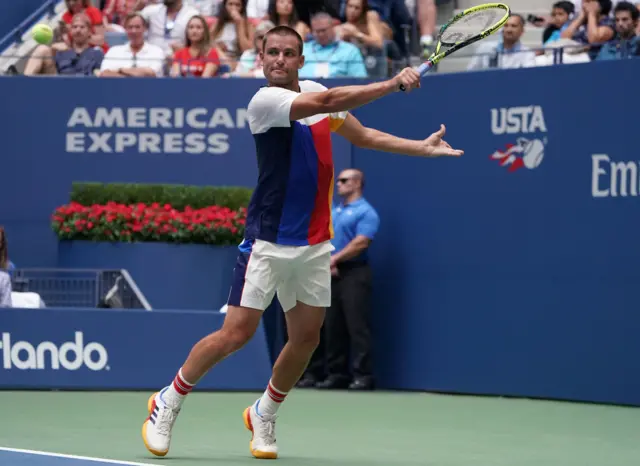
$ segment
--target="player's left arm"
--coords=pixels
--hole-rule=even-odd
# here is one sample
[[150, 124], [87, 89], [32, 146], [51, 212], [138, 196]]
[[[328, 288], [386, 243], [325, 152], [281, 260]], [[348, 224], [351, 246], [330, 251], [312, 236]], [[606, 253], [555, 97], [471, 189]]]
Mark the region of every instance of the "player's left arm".
[[414, 156], [432, 157], [441, 156], [459, 156], [463, 154], [463, 151], [454, 149], [446, 142], [442, 138], [445, 133], [445, 128], [443, 124], [437, 132], [431, 134], [426, 140], [412, 140], [398, 137], [387, 133], [363, 126], [352, 114], [347, 114], [346, 118], [342, 124], [336, 129], [337, 133], [344, 137], [357, 147]]

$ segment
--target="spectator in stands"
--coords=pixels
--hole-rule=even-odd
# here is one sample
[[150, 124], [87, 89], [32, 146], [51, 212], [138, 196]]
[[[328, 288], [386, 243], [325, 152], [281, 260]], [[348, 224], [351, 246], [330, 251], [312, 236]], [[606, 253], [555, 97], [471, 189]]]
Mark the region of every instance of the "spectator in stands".
[[267, 20], [260, 23], [257, 27], [254, 36], [254, 48], [250, 50], [246, 50], [242, 55], [234, 72], [233, 75], [239, 77], [251, 77], [262, 78], [264, 77], [263, 66], [260, 54], [262, 52], [263, 40], [267, 31], [276, 26], [272, 22]]
[[416, 18], [420, 35], [420, 45], [422, 49], [422, 54], [425, 59], [432, 53], [434, 45], [434, 37], [436, 33], [437, 10], [435, 0], [412, 0], [405, 2], [408, 8], [414, 4]]
[[571, 18], [575, 11], [574, 8], [574, 4], [570, 1], [566, 0], [562, 0], [553, 4], [551, 14], [551, 18], [543, 33], [543, 44], [547, 45], [560, 39], [562, 33], [571, 23]]
[[192, 6], [198, 11], [200, 15], [206, 18], [212, 18], [216, 16], [218, 12], [219, 0], [188, 0], [188, 3]]
[[12, 301], [11, 296], [12, 290], [10, 274], [9, 274], [13, 264], [9, 261], [7, 244], [5, 232], [3, 227], [0, 227], [0, 307], [12, 307]]
[[206, 20], [202, 15], [198, 15], [191, 18], [187, 25], [185, 42], [187, 46], [177, 51], [173, 58], [173, 64], [170, 73], [171, 77], [183, 76], [206, 77], [211, 77], [215, 76], [219, 68], [220, 62], [216, 48], [212, 45], [209, 28]]
[[639, 12], [636, 6], [626, 1], [622, 1], [616, 5], [614, 12], [616, 33], [616, 37], [602, 46], [596, 60], [603, 60], [620, 59], [634, 57], [640, 53], [639, 49], [640, 43], [636, 30], [638, 23]]
[[297, 31], [304, 40], [305, 40], [310, 31], [309, 27], [303, 22], [299, 20], [298, 14], [294, 5], [293, 0], [271, 0], [269, 4], [268, 15], [268, 19], [277, 26], [280, 25], [287, 25]]
[[7, 271], [11, 275], [13, 271], [16, 267], [14, 263], [10, 259], [8, 253], [6, 234], [4, 227], [0, 226], [0, 269]]
[[230, 66], [231, 70], [235, 69], [238, 58], [247, 50], [251, 50], [253, 43], [254, 27], [248, 19], [245, 8], [245, 2], [242, 0], [224, 0], [217, 17], [211, 33], [212, 39], [218, 50], [221, 62]]
[[311, 17], [317, 13], [323, 12], [328, 14], [337, 21], [341, 18], [340, 12], [341, 2], [343, 0], [294, 0], [295, 7], [301, 21], [308, 25], [311, 25]]
[[73, 75], [94, 76], [100, 68], [104, 55], [101, 49], [89, 45], [91, 34], [91, 20], [83, 12], [74, 16], [71, 23], [71, 40], [70, 47], [62, 50], [56, 50], [52, 47], [41, 45], [36, 48], [26, 64], [24, 72], [24, 76], [47, 75]]
[[90, 0], [65, 0], [67, 11], [62, 15], [60, 27], [61, 38], [66, 44], [66, 48], [70, 47], [71, 41], [71, 36], [68, 30], [75, 15], [83, 12], [91, 21], [91, 36], [89, 42], [90, 47], [97, 46], [102, 48], [105, 53], [108, 49], [108, 44], [105, 43], [104, 38], [105, 29], [103, 16], [100, 10], [90, 4]]
[[[639, 35], [640, 35], [640, 21], [638, 21], [638, 24], [636, 28], [636, 34]], [[640, 2], [636, 4], [636, 8], [640, 11]]]
[[191, 6], [184, 0], [164, 0], [160, 3], [150, 4], [139, 12], [146, 21], [148, 25], [148, 43], [161, 47], [166, 57], [172, 57], [174, 53], [185, 46], [186, 29], [188, 21], [194, 16], [199, 14], [198, 10]]
[[611, 11], [612, 5], [611, 0], [584, 0], [579, 13], [576, 17], [561, 34], [562, 38], [574, 40], [588, 47], [585, 48], [590, 58], [593, 59], [597, 56], [601, 47], [599, 44], [609, 41], [614, 37], [615, 33], [614, 24], [609, 16]]
[[[70, 30], [70, 26], [75, 15], [83, 13], [89, 18], [91, 26], [91, 32], [89, 42], [90, 47], [98, 46], [102, 48], [103, 52], [109, 49], [104, 40], [104, 27], [102, 13], [96, 8], [90, 5], [90, 0], [65, 0], [67, 10], [64, 12], [58, 25], [55, 29], [52, 44], [45, 49], [44, 46], [40, 46], [35, 49], [32, 56], [41, 61], [51, 57], [57, 52], [71, 48], [72, 42], [72, 36]], [[48, 63], [41, 65], [49, 71], [43, 74], [53, 74], [52, 72], [55, 67], [53, 61], [47, 59]], [[37, 74], [32, 66], [30, 72], [32, 74]]]
[[104, 9], [103, 10], [103, 14], [109, 25], [115, 25], [120, 26], [124, 31], [124, 19], [130, 14], [140, 10], [148, 4], [152, 3], [147, 0], [106, 0]]
[[368, 0], [348, 0], [345, 9], [345, 22], [335, 27], [337, 38], [356, 45], [365, 59], [368, 74], [372, 76], [386, 76], [389, 72], [386, 60], [387, 56], [392, 60], [402, 60], [401, 51], [393, 40], [391, 29], [382, 22], [379, 15], [376, 11], [369, 8]]
[[520, 14], [512, 14], [506, 23], [502, 30], [501, 39], [494, 41], [483, 41], [477, 48], [474, 55], [469, 64], [467, 70], [473, 70], [495, 68], [506, 69], [532, 67], [536, 66], [535, 61], [535, 53], [522, 44], [520, 40], [524, 32], [525, 20]]
[[362, 55], [359, 49], [354, 45], [336, 38], [335, 28], [332, 17], [326, 13], [321, 12], [314, 15], [311, 20], [311, 26], [313, 39], [304, 43], [303, 53], [305, 60], [304, 65], [299, 74], [300, 78], [326, 78], [349, 77], [367, 77], [367, 73]]
[[264, 19], [268, 19], [269, 0], [242, 0], [246, 5], [246, 15], [255, 25]]
[[[377, 12], [381, 20], [380, 24], [385, 38], [392, 37], [395, 44], [402, 44], [406, 52], [405, 34], [404, 27], [410, 27], [414, 22], [405, 2], [405, 0], [368, 0], [368, 9]], [[348, 0], [341, 0], [340, 17], [344, 23], [346, 20], [346, 11]]]
[[335, 247], [331, 260], [332, 284], [332, 304], [327, 310], [325, 325], [325, 340], [327, 359], [327, 379], [315, 385], [318, 388], [346, 388], [360, 390], [373, 388], [374, 383], [371, 350], [371, 324], [370, 320], [371, 304], [372, 274], [369, 263], [368, 249], [378, 230], [380, 221], [377, 212], [365, 199], [362, 192], [365, 184], [364, 174], [359, 170], [349, 169], [342, 172], [337, 179], [337, 189], [342, 202], [332, 210], [333, 226], [335, 233], [332, 243]]
[[369, 47], [382, 49], [384, 45], [384, 41], [392, 39], [392, 32], [388, 26], [383, 26], [379, 15], [376, 11], [369, 8], [368, 4], [368, 0], [348, 0], [346, 4], [345, 13], [345, 22], [335, 27], [337, 38], [352, 43], [362, 49]]
[[105, 56], [101, 66], [100, 77], [158, 77], [163, 75], [165, 57], [163, 48], [145, 41], [146, 22], [141, 13], [132, 13], [125, 20], [125, 27], [129, 41], [127, 44], [112, 47]]

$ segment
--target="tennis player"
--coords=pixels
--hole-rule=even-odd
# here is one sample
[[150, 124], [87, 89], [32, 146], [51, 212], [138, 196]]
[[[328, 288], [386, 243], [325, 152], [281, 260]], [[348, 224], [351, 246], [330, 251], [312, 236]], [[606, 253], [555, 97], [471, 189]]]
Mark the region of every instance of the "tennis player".
[[383, 82], [327, 89], [319, 83], [298, 79], [298, 70], [304, 65], [303, 42], [297, 32], [286, 26], [276, 26], [265, 35], [262, 56], [264, 73], [269, 85], [260, 88], [248, 104], [248, 122], [255, 141], [259, 171], [259, 179], [248, 208], [245, 239], [241, 244], [228, 301], [228, 310], [222, 328], [197, 342], [171, 384], [149, 398], [148, 407], [150, 415], [143, 424], [142, 433], [145, 446], [154, 455], [165, 456], [169, 450], [173, 427], [185, 399], [202, 377], [216, 364], [245, 345], [258, 327], [262, 314], [276, 294], [285, 313], [289, 339], [274, 365], [272, 376], [263, 395], [243, 412], [244, 424], [252, 433], [250, 451], [255, 458], [277, 459], [275, 424], [277, 411], [303, 373], [318, 342], [326, 308], [331, 304], [331, 274], [330, 269], [332, 229], [331, 214], [334, 171], [331, 144], [331, 132], [336, 132], [357, 146], [383, 151], [425, 157], [462, 155], [463, 151], [452, 149], [443, 139], [445, 126], [424, 140], [407, 140], [363, 126], [348, 111], [397, 91], [402, 83], [408, 92], [420, 86], [420, 75], [409, 67], [393, 78]]

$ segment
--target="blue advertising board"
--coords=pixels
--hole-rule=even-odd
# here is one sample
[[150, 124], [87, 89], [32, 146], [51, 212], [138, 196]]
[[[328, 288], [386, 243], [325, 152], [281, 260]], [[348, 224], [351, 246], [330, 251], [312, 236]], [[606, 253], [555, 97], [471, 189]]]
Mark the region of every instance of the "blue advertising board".
[[[379, 211], [382, 228], [374, 243], [377, 350], [404, 356], [378, 364], [380, 378], [391, 386], [418, 389], [535, 396], [542, 393], [555, 397], [640, 404], [640, 379], [634, 354], [639, 350], [640, 320], [636, 296], [640, 275], [640, 247], [637, 242], [640, 163], [636, 132], [627, 111], [640, 103], [638, 94], [629, 92], [640, 69], [640, 60], [607, 64], [597, 63], [501, 72], [483, 72], [426, 79], [422, 90], [411, 94], [411, 114], [392, 108], [401, 97], [375, 102], [360, 113], [363, 123], [404, 137], [422, 139], [442, 123], [447, 127], [446, 140], [467, 152], [460, 159], [423, 160], [355, 148], [353, 163], [367, 174], [367, 198]], [[606, 99], [593, 96], [593, 86], [606, 90]]]
[[[13, 389], [36, 388], [77, 389], [132, 389], [157, 390], [169, 384], [198, 340], [221, 327], [225, 315], [216, 312], [71, 309], [31, 309], [3, 310], [0, 316], [0, 387]], [[271, 373], [271, 363], [263, 326], [260, 325], [254, 336], [246, 346], [223, 361], [199, 381], [197, 389], [210, 390], [264, 390]]]
[[[634, 77], [640, 74], [640, 59], [531, 69], [428, 76], [419, 91], [392, 94], [353, 113], [366, 125], [404, 137], [422, 140], [444, 123], [448, 142], [467, 151], [462, 158], [424, 159], [355, 148], [336, 137], [337, 170], [350, 165], [362, 169], [367, 177], [365, 195], [381, 216], [381, 228], [371, 250], [375, 281], [373, 303], [376, 378], [380, 387], [567, 399], [640, 405], [640, 380], [635, 355], [640, 354], [640, 320], [634, 295], [640, 280], [640, 250], [634, 233], [640, 228], [635, 212], [640, 186], [636, 136], [629, 111], [640, 104]], [[49, 229], [48, 217], [56, 205], [66, 202], [71, 181], [129, 181], [252, 186], [255, 181], [255, 153], [242, 110], [261, 82], [250, 80], [191, 81], [171, 80], [25, 80], [18, 78], [0, 86], [5, 125], [3, 164], [11, 175], [0, 187], [0, 196], [15, 202], [0, 204], [0, 223], [7, 225], [12, 259], [21, 266], [59, 265], [57, 242]]]

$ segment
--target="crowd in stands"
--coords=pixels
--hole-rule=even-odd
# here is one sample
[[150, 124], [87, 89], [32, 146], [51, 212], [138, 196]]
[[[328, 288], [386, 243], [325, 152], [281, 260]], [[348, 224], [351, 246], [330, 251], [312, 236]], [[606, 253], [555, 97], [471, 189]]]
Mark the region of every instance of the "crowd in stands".
[[286, 24], [296, 29], [305, 41], [304, 50], [308, 65], [301, 73], [307, 77], [370, 77], [388, 74], [392, 64], [407, 57], [413, 31], [418, 50], [424, 54], [430, 53], [435, 31], [436, 13], [434, 0], [65, 0], [66, 7], [51, 44], [38, 46], [31, 55], [23, 74], [28, 75], [144, 76], [223, 77], [253, 77], [262, 75], [259, 54], [264, 34], [272, 26]]
[[[501, 37], [497, 40], [487, 40], [481, 43], [477, 50], [477, 55], [469, 62], [468, 69], [500, 68], [504, 69], [542, 66], [557, 63], [573, 63], [631, 58], [640, 57], [640, 28], [639, 13], [640, 3], [635, 4], [624, 0], [560, 0], [553, 4], [549, 16], [545, 17], [531, 16], [525, 19], [522, 15], [513, 14], [504, 27]], [[542, 29], [539, 48], [531, 48], [524, 45], [521, 40], [528, 22]]]
[[[265, 32], [276, 25], [286, 24], [296, 29], [303, 38], [306, 63], [300, 74], [302, 78], [365, 77], [382, 77], [407, 64], [412, 46], [424, 58], [431, 52], [436, 28], [436, 0], [65, 0], [66, 8], [51, 44], [37, 46], [24, 68], [24, 75], [79, 75], [112, 77], [149, 76], [194, 77], [262, 77], [260, 53]], [[564, 63], [634, 57], [640, 55], [638, 9], [632, 2], [615, 0], [561, 0], [554, 4], [548, 17], [524, 17], [514, 12], [500, 34], [480, 43], [467, 69], [531, 67], [550, 64], [556, 60], [553, 50], [562, 47]], [[520, 41], [528, 22], [543, 30], [539, 49], [526, 47]], [[411, 41], [413, 30], [416, 40]]]

